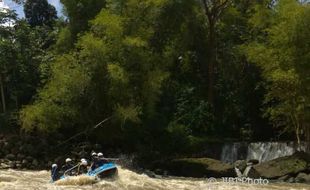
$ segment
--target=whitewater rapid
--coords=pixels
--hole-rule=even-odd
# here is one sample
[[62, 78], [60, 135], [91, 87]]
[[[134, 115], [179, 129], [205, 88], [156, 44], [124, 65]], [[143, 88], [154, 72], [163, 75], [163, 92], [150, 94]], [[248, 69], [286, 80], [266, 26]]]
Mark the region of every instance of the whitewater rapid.
[[50, 173], [47, 171], [30, 171], [0, 170], [0, 190], [84, 190], [88, 189], [97, 190], [171, 190], [310, 190], [310, 185], [300, 184], [287, 184], [273, 183], [266, 185], [233, 184], [221, 182], [213, 182], [211, 183], [206, 179], [178, 178], [151, 178], [144, 174], [138, 174], [129, 170], [120, 167], [119, 170], [118, 177], [114, 179], [98, 181], [94, 178], [84, 176], [80, 177], [74, 177], [66, 181], [58, 182], [56, 184], [52, 184], [49, 182], [50, 178]]

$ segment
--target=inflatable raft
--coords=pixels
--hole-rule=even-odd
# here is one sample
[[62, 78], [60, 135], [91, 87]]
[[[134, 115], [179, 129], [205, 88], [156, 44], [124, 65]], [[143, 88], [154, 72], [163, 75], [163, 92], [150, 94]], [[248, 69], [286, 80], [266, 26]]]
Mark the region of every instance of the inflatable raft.
[[[116, 176], [118, 172], [116, 164], [112, 163], [106, 163], [101, 166], [95, 169], [96, 170], [91, 170], [86, 173], [88, 174], [82, 174], [91, 177], [95, 177], [101, 179], [105, 178], [114, 177]], [[57, 180], [56, 181], [60, 180], [64, 180], [71, 177], [75, 177], [73, 176], [67, 175], [63, 174], [65, 175], [61, 175], [59, 179]], [[54, 182], [56, 182], [55, 181], [51, 181]]]

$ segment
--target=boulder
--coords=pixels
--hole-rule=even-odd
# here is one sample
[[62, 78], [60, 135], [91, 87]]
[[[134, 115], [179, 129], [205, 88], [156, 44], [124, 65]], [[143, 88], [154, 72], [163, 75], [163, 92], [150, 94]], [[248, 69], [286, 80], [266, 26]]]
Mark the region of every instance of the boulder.
[[25, 165], [29, 163], [27, 159], [23, 159], [22, 161], [22, 165], [23, 164]]
[[25, 157], [25, 155], [18, 153], [17, 156], [18, 161], [19, 160], [23, 160]]
[[38, 160], [34, 159], [32, 162], [32, 164], [34, 167], [38, 167], [39, 165], [39, 164]]
[[5, 141], [3, 143], [3, 148], [8, 150], [9, 149], [13, 148], [12, 147], [12, 146], [9, 142]]
[[208, 158], [186, 158], [184, 159], [176, 159], [166, 163], [166, 167], [165, 170], [168, 170], [169, 174], [176, 175], [174, 176], [195, 177], [216, 177], [214, 178], [223, 177], [234, 177], [236, 176], [233, 165], [231, 164], [222, 163], [222, 162], [214, 159]]
[[258, 165], [253, 166], [253, 170], [255, 170], [260, 177], [267, 179], [277, 179], [283, 176], [289, 175], [292, 176], [296, 175], [301, 172], [306, 171], [310, 165], [310, 155], [306, 153], [302, 152], [298, 152], [294, 154], [293, 155], [275, 159]]
[[11, 166], [5, 163], [0, 163], [0, 169], [9, 169], [10, 167]]
[[284, 175], [286, 176], [283, 176], [277, 179], [277, 180], [281, 182], [285, 182], [289, 180], [290, 178], [290, 176], [288, 175]]
[[295, 178], [294, 177], [290, 177], [285, 181], [288, 183], [295, 183]]
[[21, 169], [22, 168], [22, 164], [18, 163], [16, 163], [16, 167], [17, 169]]
[[6, 159], [11, 160], [15, 160], [16, 158], [17, 157], [13, 154], [8, 154], [7, 156], [6, 154]]
[[295, 182], [300, 183], [306, 183], [310, 184], [310, 174], [303, 173], [299, 173], [295, 179]]
[[259, 160], [253, 159], [251, 159], [247, 161], [247, 164], [255, 165], [259, 164]]
[[260, 174], [252, 167], [249, 172], [248, 171], [247, 177], [254, 179], [259, 179], [260, 178]]
[[27, 156], [26, 159], [28, 162], [32, 162], [33, 160], [34, 159], [30, 156]]
[[155, 169], [154, 172], [156, 175], [164, 175], [164, 173], [165, 171], [161, 169]]
[[244, 160], [239, 160], [234, 163], [234, 167], [239, 169], [240, 171], [244, 171], [245, 170], [247, 166], [247, 162]]
[[144, 173], [145, 174], [149, 177], [152, 178], [156, 178], [156, 174], [153, 172], [149, 170], [145, 170]]
[[9, 161], [8, 165], [9, 165], [10, 168], [15, 169], [16, 169], [16, 163], [13, 161]]

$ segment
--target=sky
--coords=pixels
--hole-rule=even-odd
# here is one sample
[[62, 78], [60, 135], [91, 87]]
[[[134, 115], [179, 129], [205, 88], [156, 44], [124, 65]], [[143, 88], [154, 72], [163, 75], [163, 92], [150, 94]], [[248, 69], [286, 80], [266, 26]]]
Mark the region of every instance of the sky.
[[[20, 17], [24, 17], [23, 8], [23, 6], [21, 5], [15, 4], [17, 3], [12, 2], [12, 0], [3, 0], [5, 5], [9, 6], [11, 9], [16, 10], [16, 12], [19, 16]], [[62, 3], [61, 5], [60, 0], [48, 0], [48, 2], [54, 6], [55, 6], [55, 7], [57, 11], [58, 15], [62, 15]]]

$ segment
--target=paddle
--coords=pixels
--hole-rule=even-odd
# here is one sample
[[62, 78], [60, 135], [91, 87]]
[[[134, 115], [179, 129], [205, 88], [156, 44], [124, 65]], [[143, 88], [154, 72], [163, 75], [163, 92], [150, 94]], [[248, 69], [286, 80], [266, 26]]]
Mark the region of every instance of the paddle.
[[65, 171], [63, 176], [65, 176], [66, 178], [67, 174], [68, 173], [73, 170], [79, 166], [80, 166], [80, 163], [78, 163], [78, 164], [69, 169]]
[[109, 161], [118, 161], [122, 159], [119, 158], [103, 158]]

